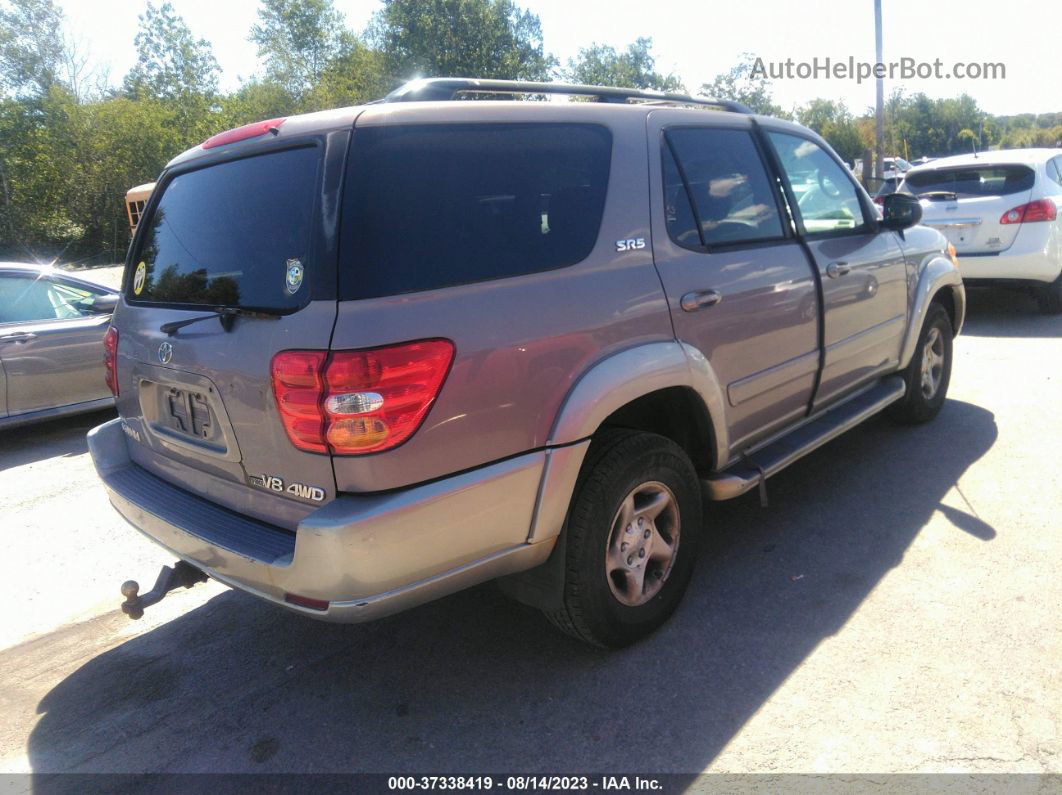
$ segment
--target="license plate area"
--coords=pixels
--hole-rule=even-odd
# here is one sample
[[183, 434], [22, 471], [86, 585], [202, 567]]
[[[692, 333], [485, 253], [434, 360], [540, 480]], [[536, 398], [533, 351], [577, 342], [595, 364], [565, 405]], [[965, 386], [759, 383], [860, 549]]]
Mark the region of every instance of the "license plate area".
[[153, 438], [162, 445], [182, 452], [213, 457], [227, 461], [239, 461], [241, 456], [217, 389], [209, 379], [193, 374], [167, 375], [166, 380], [150, 378], [142, 374], [138, 380], [139, 398], [143, 424]]

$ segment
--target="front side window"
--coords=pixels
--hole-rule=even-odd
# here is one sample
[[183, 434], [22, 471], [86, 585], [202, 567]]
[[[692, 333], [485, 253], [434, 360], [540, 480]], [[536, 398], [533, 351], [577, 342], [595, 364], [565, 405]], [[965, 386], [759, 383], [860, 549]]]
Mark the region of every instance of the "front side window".
[[768, 136], [778, 156], [793, 193], [807, 234], [831, 233], [862, 228], [867, 223], [856, 187], [842, 166], [819, 145], [805, 138], [783, 133], [769, 132]]
[[170, 180], [146, 225], [138, 250], [132, 261], [134, 270], [126, 289], [128, 300], [177, 305], [239, 306], [281, 310], [297, 308], [305, 303], [310, 263], [311, 228], [321, 154], [316, 147], [303, 147], [229, 161], [179, 175]]
[[35, 278], [28, 276], [0, 276], [0, 323], [29, 322], [78, 318], [98, 313], [92, 308], [96, 295], [88, 290], [70, 285], [54, 282], [46, 278]]
[[340, 296], [344, 299], [372, 298], [440, 288], [550, 270], [572, 265], [588, 257], [596, 242], [601, 222], [610, 169], [612, 135], [605, 127], [590, 124], [486, 123], [476, 124], [396, 125], [356, 129], [352, 140], [342, 212], [340, 278]]
[[750, 133], [742, 130], [702, 128], [674, 128], [666, 131], [663, 155], [664, 184], [667, 226], [671, 237], [681, 245], [711, 247], [777, 239], [783, 237], [783, 226], [771, 184]]

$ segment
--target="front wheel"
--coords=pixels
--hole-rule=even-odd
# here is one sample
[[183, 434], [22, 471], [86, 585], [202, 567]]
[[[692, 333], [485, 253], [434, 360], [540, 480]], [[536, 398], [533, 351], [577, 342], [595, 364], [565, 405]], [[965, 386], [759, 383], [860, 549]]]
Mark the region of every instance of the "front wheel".
[[612, 648], [624, 647], [646, 636], [664, 623], [678, 605], [689, 581], [697, 549], [701, 520], [701, 494], [696, 472], [684, 451], [676, 443], [655, 434], [609, 429], [594, 440], [576, 488], [564, 534], [566, 559], [563, 608], [546, 614], [562, 630], [590, 644]]
[[924, 423], [934, 418], [939, 412], [945, 400], [951, 374], [953, 332], [949, 316], [940, 303], [931, 303], [917, 345], [910, 362], [904, 373], [906, 392], [901, 400], [889, 406], [887, 413], [894, 420], [910, 424]]

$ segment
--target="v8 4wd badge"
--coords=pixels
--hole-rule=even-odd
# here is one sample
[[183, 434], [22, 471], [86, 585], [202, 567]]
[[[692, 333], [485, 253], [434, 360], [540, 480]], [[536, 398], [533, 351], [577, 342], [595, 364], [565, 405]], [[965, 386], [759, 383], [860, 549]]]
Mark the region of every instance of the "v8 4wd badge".
[[262, 474], [264, 475], [249, 475], [248, 479], [251, 485], [273, 491], [277, 493], [287, 494], [301, 498], [320, 502], [324, 500], [325, 494], [324, 489], [299, 483], [290, 483], [285, 485], [283, 479], [277, 476]]

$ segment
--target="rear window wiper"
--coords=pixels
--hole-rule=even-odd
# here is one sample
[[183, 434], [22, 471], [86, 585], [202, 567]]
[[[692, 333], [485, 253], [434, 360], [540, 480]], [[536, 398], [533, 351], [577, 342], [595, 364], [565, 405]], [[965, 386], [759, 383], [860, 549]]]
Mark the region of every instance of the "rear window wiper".
[[931, 191], [918, 194], [917, 198], [922, 199], [927, 199], [931, 201], [953, 201], [957, 200], [957, 193], [950, 191]]
[[284, 314], [281, 310], [271, 311], [246, 309], [238, 307], [215, 307], [208, 310], [212, 313], [182, 320], [168, 322], [161, 325], [158, 329], [171, 337], [177, 330], [200, 321], [215, 318], [219, 319], [222, 327], [226, 332], [230, 331], [237, 317], [270, 318], [277, 319]]

